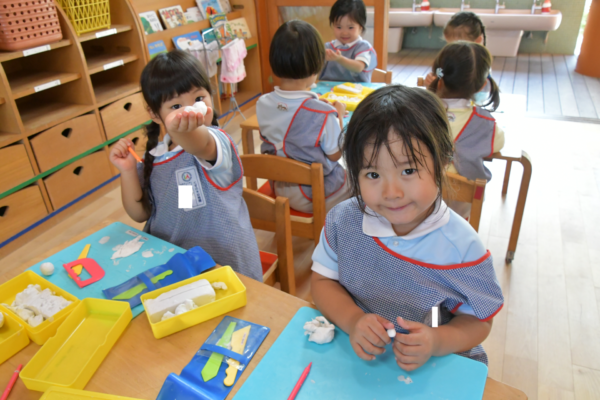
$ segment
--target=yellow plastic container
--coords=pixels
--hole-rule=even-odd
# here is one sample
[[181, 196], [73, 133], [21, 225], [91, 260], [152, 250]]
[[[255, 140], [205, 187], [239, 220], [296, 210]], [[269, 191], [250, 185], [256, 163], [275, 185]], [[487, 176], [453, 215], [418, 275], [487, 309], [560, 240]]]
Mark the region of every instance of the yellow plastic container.
[[[346, 105], [346, 110], [350, 111], [354, 111], [360, 102], [364, 99], [364, 95], [355, 94], [351, 94], [331, 92], [327, 92], [319, 98], [332, 102], [332, 103], [337, 100]], [[350, 101], [342, 100], [331, 98], [331, 96], [347, 96], [353, 98], [357, 98], [359, 101]]]
[[54, 385], [63, 388], [83, 389], [132, 319], [131, 309], [128, 303], [117, 301], [88, 298], [80, 302], [59, 328], [55, 336], [50, 339], [34, 356], [21, 372], [20, 377], [28, 389], [44, 392]]
[[81, 390], [63, 388], [53, 387], [44, 393], [40, 400], [112, 400], [140, 400], [134, 398], [118, 396], [114, 395], [92, 392]]
[[[77, 297], [62, 289], [32, 271], [26, 271], [1, 285], [0, 286], [0, 310], [9, 314], [23, 325], [29, 336], [32, 341], [39, 345], [43, 345], [46, 341], [56, 333], [57, 329], [65, 319], [74, 309], [80, 301]], [[26, 289], [29, 284], [39, 284], [42, 290], [48, 288], [57, 295], [62, 297], [72, 302], [69, 306], [60, 311], [51, 318], [45, 321], [36, 327], [32, 327], [25, 321], [2, 304], [6, 304], [11, 305], [15, 299], [16, 295]]]
[[365, 97], [371, 93], [375, 91], [375, 89], [364, 86], [360, 84], [352, 83], [347, 82], [343, 84], [334, 86], [333, 89], [333, 93], [346, 94], [357, 94], [361, 95]]
[[4, 319], [4, 323], [0, 330], [0, 364], [1, 364], [28, 345], [30, 341], [23, 325], [9, 314], [5, 312], [2, 312]]
[[57, 0], [57, 2], [63, 9], [72, 23], [78, 36], [86, 32], [107, 28], [111, 27], [109, 0]]
[[159, 339], [231, 311], [245, 306], [247, 302], [246, 293], [246, 289], [242, 282], [229, 265], [219, 268], [154, 291], [143, 294], [140, 298], [143, 304], [147, 299], [155, 299], [161, 294], [202, 279], [207, 279], [210, 283], [219, 282], [223, 282], [227, 285], [227, 290], [215, 290], [216, 296], [215, 301], [195, 309], [156, 323], [152, 323], [148, 314], [146, 315], [151, 326], [155, 338]]

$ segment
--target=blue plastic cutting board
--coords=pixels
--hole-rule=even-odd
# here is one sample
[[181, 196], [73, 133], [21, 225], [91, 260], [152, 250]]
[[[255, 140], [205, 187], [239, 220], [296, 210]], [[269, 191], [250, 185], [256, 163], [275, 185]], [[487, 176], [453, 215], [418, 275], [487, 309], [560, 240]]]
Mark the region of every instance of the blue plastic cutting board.
[[[334, 340], [330, 344], [319, 345], [309, 341], [303, 330], [304, 323], [321, 314], [316, 310], [305, 307], [299, 310], [251, 374], [235, 396], [235, 400], [250, 400], [287, 399], [305, 368], [312, 362], [311, 370], [296, 398], [297, 400], [332, 399], [426, 399], [469, 400], [482, 398], [487, 376], [487, 368], [484, 364], [456, 355], [432, 358], [423, 366], [415, 371], [408, 373], [400, 369], [395, 362], [391, 347], [374, 361], [368, 362], [361, 360], [354, 352], [350, 345], [348, 335], [336, 328]], [[413, 383], [407, 384], [398, 380], [401, 375], [412, 378]]]
[[[29, 268], [33, 271], [80, 299], [89, 298], [105, 299], [102, 290], [119, 284], [141, 273], [148, 269], [166, 263], [175, 253], [184, 253], [186, 250], [119, 222], [115, 222], [93, 234]], [[96, 261], [105, 270], [105, 275], [102, 279], [83, 288], [79, 288], [68, 275], [62, 265], [77, 259], [87, 243], [91, 245], [88, 256]], [[127, 231], [134, 232], [148, 239], [142, 246], [139, 251], [128, 257], [115, 260], [111, 260], [113, 253], [113, 247], [135, 238], [135, 236], [128, 234]], [[40, 265], [44, 262], [51, 262], [55, 268], [55, 272], [49, 276], [44, 276], [40, 271]], [[143, 305], [132, 308], [133, 317], [139, 315], [143, 310]], [[146, 258], [142, 257], [142, 252], [152, 250], [153, 256]], [[99, 240], [106, 236], [111, 238], [104, 244], [100, 244]], [[81, 276], [84, 281], [89, 275], [84, 270]]]

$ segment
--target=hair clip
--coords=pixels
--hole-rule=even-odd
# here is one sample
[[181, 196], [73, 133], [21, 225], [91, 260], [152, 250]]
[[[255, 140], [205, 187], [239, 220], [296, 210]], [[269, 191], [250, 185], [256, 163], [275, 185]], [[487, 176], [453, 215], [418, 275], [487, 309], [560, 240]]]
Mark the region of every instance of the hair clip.
[[444, 75], [442, 68], [437, 68], [436, 71], [436, 75], [438, 78], [442, 78]]

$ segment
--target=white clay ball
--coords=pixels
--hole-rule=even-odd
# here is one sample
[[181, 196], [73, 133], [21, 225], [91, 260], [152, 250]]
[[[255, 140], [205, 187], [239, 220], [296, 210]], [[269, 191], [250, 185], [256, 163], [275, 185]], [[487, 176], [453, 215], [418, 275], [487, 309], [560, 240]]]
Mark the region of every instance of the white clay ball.
[[4, 323], [4, 314], [0, 312], [0, 328], [2, 328]]
[[388, 328], [387, 333], [390, 338], [394, 338], [396, 336], [396, 332], [395, 329], [389, 329]]
[[47, 276], [52, 275], [54, 271], [54, 266], [53, 264], [49, 262], [46, 262], [42, 264], [41, 263], [40, 270], [42, 273], [43, 274]]
[[197, 102], [192, 106], [186, 106], [183, 111], [192, 112], [199, 112], [204, 116], [205, 116], [207, 112], [207, 108], [206, 104], [203, 101]]

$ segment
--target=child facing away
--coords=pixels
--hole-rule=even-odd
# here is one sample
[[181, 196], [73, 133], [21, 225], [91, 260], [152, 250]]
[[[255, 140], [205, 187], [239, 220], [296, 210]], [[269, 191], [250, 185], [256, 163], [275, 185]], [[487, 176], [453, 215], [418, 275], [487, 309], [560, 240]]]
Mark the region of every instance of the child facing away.
[[[314, 82], [324, 63], [325, 53], [320, 35], [312, 25], [299, 20], [293, 20], [283, 24], [276, 32], [271, 43], [269, 58], [272, 71], [280, 80], [280, 86], [275, 88], [274, 92], [261, 96], [257, 103], [256, 110], [262, 141], [261, 152], [294, 159], [309, 164], [314, 162], [323, 164], [326, 204], [327, 210], [349, 197], [345, 169], [337, 162], [341, 157], [339, 142], [345, 111], [345, 105], [337, 101], [332, 104], [319, 100], [318, 94], [310, 91], [310, 87]], [[288, 197], [291, 209], [311, 213], [313, 211], [311, 186], [280, 182], [274, 182], [273, 189], [277, 196]]]
[[[146, 221], [144, 231], [176, 245], [188, 249], [194, 246], [201, 246], [219, 265], [230, 265], [234, 270], [262, 282], [262, 271], [257, 244], [251, 224], [247, 207], [242, 197], [242, 166], [235, 146], [231, 138], [219, 128], [212, 108], [211, 89], [208, 79], [197, 59], [184, 51], [175, 50], [168, 53], [158, 55], [147, 64], [141, 75], [141, 87], [152, 121], [147, 128], [148, 139], [143, 163], [137, 163], [127, 149], [135, 145], [128, 139], [120, 139], [110, 152], [110, 160], [119, 169], [121, 176], [122, 201], [127, 214], [137, 222]], [[179, 209], [178, 187], [182, 185], [192, 185], [192, 209]], [[204, 102], [207, 107], [206, 115], [196, 111], [183, 111], [186, 106], [192, 106], [197, 102]], [[166, 132], [163, 141], [158, 141], [162, 125]]]
[[[353, 349], [360, 358], [369, 361], [386, 351], [385, 346], [391, 342], [386, 330], [395, 329], [398, 333], [393, 340], [393, 350], [398, 365], [407, 372], [420, 367], [431, 357], [455, 353], [487, 364], [487, 356], [481, 344], [490, 332], [493, 318], [503, 305], [503, 296], [495, 274], [491, 256], [469, 223], [449, 209], [441, 198], [445, 168], [452, 158], [452, 139], [444, 107], [432, 94], [420, 89], [395, 85], [379, 89], [367, 97], [357, 108], [348, 126], [342, 149], [347, 165], [353, 197], [336, 206], [328, 213], [321, 239], [313, 255], [311, 291], [314, 302], [323, 315], [348, 334]], [[439, 307], [438, 328], [431, 328], [432, 307]]]
[[[474, 96], [488, 83], [490, 87], [487, 100], [482, 106], [490, 106], [492, 111], [496, 110], [500, 100], [498, 87], [493, 78], [488, 77], [492, 62], [492, 56], [484, 46], [471, 42], [460, 41], [446, 45], [435, 59], [432, 70], [436, 77], [428, 88], [439, 96], [447, 107], [447, 113], [454, 141], [454, 159], [448, 170], [459, 174], [471, 180], [480, 179], [490, 180], [492, 176], [483, 159], [501, 150], [504, 145], [504, 133], [488, 110], [473, 104]], [[467, 219], [470, 213], [470, 203], [451, 201], [450, 207]]]
[[360, 36], [365, 31], [366, 19], [366, 8], [362, 0], [337, 0], [331, 9], [329, 17], [330, 24], [333, 28], [336, 40], [326, 43], [326, 64], [318, 80], [350, 82], [370, 82], [373, 71], [377, 64], [377, 55], [371, 44]]

